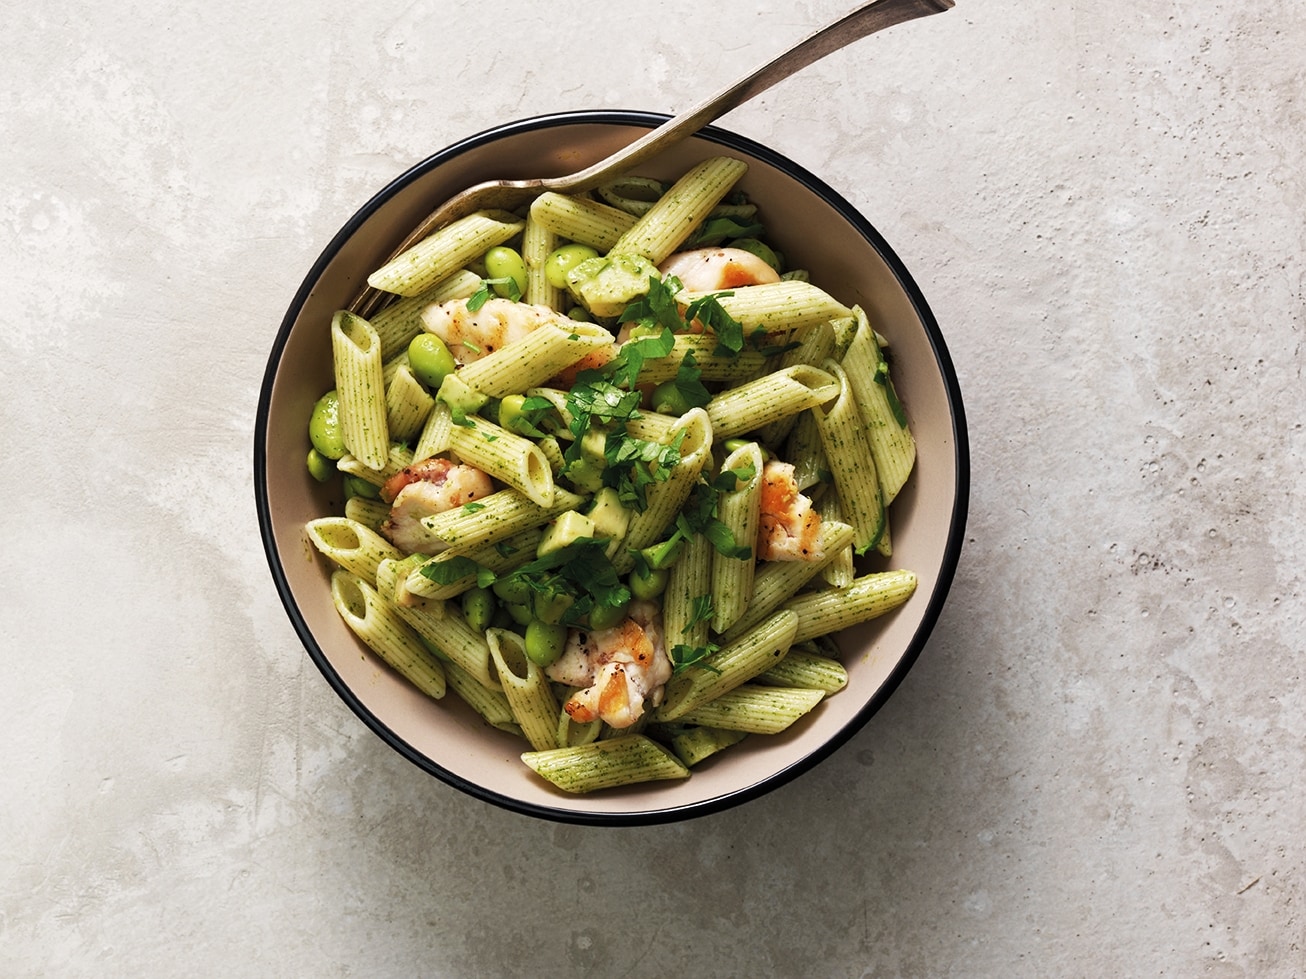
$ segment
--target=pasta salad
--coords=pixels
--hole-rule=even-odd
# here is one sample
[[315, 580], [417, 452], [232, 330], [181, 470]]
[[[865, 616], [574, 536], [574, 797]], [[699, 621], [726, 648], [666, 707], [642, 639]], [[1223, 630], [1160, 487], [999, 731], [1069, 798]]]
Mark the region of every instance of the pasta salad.
[[331, 596], [343, 620], [383, 661], [432, 698], [456, 695], [493, 727], [524, 738], [522, 762], [564, 792], [586, 792], [635, 782], [688, 777], [692, 768], [747, 737], [782, 732], [848, 682], [830, 634], [888, 612], [912, 596], [917, 578], [907, 569], [861, 573], [857, 556], [892, 553], [888, 508], [914, 469], [915, 441], [889, 376], [886, 343], [860, 307], [846, 306], [785, 263], [767, 237], [757, 206], [735, 190], [748, 165], [725, 155], [702, 161], [670, 185], [630, 175], [580, 197], [545, 192], [523, 213], [481, 211], [439, 229], [374, 272], [355, 309], [338, 311], [329, 325], [336, 386], [318, 401], [309, 420], [308, 470], [319, 480], [344, 479], [345, 512], [310, 521], [307, 538], [332, 563]]

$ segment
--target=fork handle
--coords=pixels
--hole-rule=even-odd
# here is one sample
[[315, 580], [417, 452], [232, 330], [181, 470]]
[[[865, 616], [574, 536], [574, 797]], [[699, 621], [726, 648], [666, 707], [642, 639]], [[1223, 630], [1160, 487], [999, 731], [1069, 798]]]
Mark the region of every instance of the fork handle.
[[564, 178], [553, 178], [542, 181], [547, 189], [574, 193], [592, 189], [612, 175], [628, 170], [651, 158], [667, 146], [693, 134], [719, 117], [742, 104], [798, 71], [857, 40], [909, 20], [946, 11], [954, 6], [954, 0], [873, 0], [796, 44], [763, 66], [753, 71], [704, 101], [667, 121], [604, 160]]

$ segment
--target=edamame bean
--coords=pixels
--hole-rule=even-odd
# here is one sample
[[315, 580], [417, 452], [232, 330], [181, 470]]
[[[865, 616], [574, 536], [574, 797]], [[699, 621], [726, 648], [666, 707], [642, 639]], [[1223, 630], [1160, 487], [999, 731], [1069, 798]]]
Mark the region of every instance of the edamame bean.
[[308, 426], [308, 434], [313, 447], [326, 459], [337, 460], [345, 455], [346, 449], [343, 438], [343, 430], [339, 417], [339, 405], [337, 391], [331, 390], [325, 394], [316, 402], [311, 414]]
[[629, 603], [625, 602], [619, 606], [599, 605], [592, 608], [588, 615], [589, 627], [593, 630], [602, 630], [614, 627], [625, 619]]
[[570, 243], [557, 248], [546, 258], [544, 266], [546, 279], [555, 288], [566, 288], [568, 284], [567, 275], [575, 266], [588, 259], [597, 257], [598, 253], [594, 248], [577, 243]]
[[497, 606], [493, 593], [487, 588], [474, 587], [463, 593], [461, 600], [461, 605], [464, 617], [471, 628], [479, 632], [489, 628], [494, 619]]
[[307, 468], [312, 477], [319, 482], [325, 482], [337, 471], [333, 461], [326, 458], [315, 448], [311, 448], [307, 455]]
[[503, 428], [520, 435], [538, 437], [540, 433], [533, 421], [530, 414], [525, 409], [525, 396], [518, 394], [512, 394], [503, 398], [499, 405], [498, 414], [498, 424]]
[[438, 336], [424, 332], [415, 337], [410, 343], [408, 350], [409, 366], [415, 376], [424, 384], [433, 390], [438, 390], [445, 377], [455, 371], [456, 363], [448, 348]]
[[512, 603], [508, 603], [505, 607], [510, 617], [517, 625], [522, 626], [529, 625], [535, 618], [530, 606], [526, 604]]
[[518, 300], [525, 294], [527, 286], [527, 270], [523, 257], [515, 250], [506, 246], [495, 246], [486, 251], [484, 258], [487, 275], [490, 280], [511, 280], [511, 285], [507, 282], [493, 282], [493, 288], [500, 297]]
[[344, 479], [344, 487], [346, 498], [361, 497], [368, 499], [380, 499], [380, 491], [378, 487], [362, 478], [348, 473]]
[[510, 604], [527, 605], [531, 600], [531, 588], [525, 581], [513, 578], [502, 578], [495, 581], [492, 585], [492, 591], [500, 601]]
[[633, 597], [637, 600], [648, 600], [655, 599], [663, 593], [667, 585], [669, 575], [667, 570], [650, 568], [647, 575], [641, 574], [638, 569], [631, 572], [628, 581], [628, 587]]
[[679, 416], [689, 411], [691, 407], [674, 380], [670, 380], [656, 386], [651, 397], [652, 408], [657, 412]]
[[524, 637], [524, 650], [527, 657], [539, 666], [546, 667], [558, 659], [565, 649], [568, 631], [566, 626], [545, 623], [538, 620], [534, 620], [527, 624]]

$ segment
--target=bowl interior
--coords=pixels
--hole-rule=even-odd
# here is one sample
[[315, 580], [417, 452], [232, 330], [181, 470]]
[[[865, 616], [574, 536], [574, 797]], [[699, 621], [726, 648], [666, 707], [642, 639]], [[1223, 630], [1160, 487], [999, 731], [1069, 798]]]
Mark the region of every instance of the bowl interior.
[[659, 116], [631, 113], [588, 113], [529, 120], [474, 137], [418, 165], [375, 197], [333, 240], [309, 274], [287, 315], [269, 361], [256, 432], [255, 466], [260, 518], [272, 571], [288, 613], [311, 656], [336, 691], [376, 733], [421, 768], [487, 801], [538, 816], [577, 822], [638, 823], [664, 821], [715, 810], [754, 797], [813, 765], [854, 733], [884, 701], [919, 653], [937, 616], [955, 568], [965, 519], [967, 483], [965, 429], [955, 377], [937, 325], [905, 269], [870, 225], [821, 181], [755, 143], [716, 129], [691, 138], [639, 169], [650, 176], [673, 178], [703, 158], [724, 153], [747, 159], [751, 168], [740, 185], [760, 207], [762, 220], [793, 266], [810, 269], [813, 282], [847, 304], [860, 304], [891, 345], [895, 381], [918, 443], [918, 467], [890, 510], [894, 555], [869, 561], [866, 569], [909, 568], [919, 575], [918, 591], [903, 607], [839, 636], [850, 684], [781, 736], [753, 737], [695, 768], [692, 778], [582, 796], [562, 794], [529, 771], [518, 759], [525, 743], [487, 727], [451, 694], [438, 704], [424, 697], [375, 659], [339, 619], [330, 600], [329, 568], [304, 537], [303, 525], [315, 517], [343, 511], [339, 491], [316, 483], [304, 469], [307, 418], [316, 399], [333, 385], [328, 326], [334, 311], [350, 303], [373, 270], [436, 203], [465, 186], [487, 178], [567, 173], [602, 158], [662, 120]]

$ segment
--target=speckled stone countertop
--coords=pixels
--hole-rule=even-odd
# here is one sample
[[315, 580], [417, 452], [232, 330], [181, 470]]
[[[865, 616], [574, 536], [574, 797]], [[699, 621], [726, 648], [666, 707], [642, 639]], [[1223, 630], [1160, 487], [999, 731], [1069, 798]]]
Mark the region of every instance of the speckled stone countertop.
[[480, 803], [419, 772], [374, 737], [332, 693], [301, 648], [276, 596], [259, 541], [251, 476], [252, 422], [268, 349], [295, 288], [336, 229], [389, 179], [441, 147], [502, 121], [575, 108], [681, 109], [849, 8], [832, 0], [604, 5], [405, 3], [93, 4], [78, 0], [0, 8], [0, 247], [6, 582], [1, 606], [0, 973], [6, 976], [1306, 976], [1306, 699], [1303, 694], [1306, 422], [1306, 180], [1306, 5], [1290, 3], [959, 0], [956, 10], [855, 44], [726, 117], [722, 125], [779, 149], [844, 193], [880, 230], [913, 272], [947, 337], [967, 405], [974, 473], [967, 541], [949, 603], [919, 663], [884, 709], [836, 756], [750, 805], [684, 824], [610, 831], [537, 821]]

